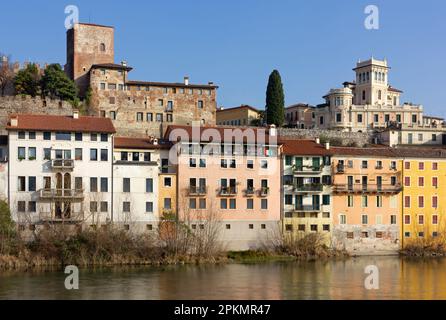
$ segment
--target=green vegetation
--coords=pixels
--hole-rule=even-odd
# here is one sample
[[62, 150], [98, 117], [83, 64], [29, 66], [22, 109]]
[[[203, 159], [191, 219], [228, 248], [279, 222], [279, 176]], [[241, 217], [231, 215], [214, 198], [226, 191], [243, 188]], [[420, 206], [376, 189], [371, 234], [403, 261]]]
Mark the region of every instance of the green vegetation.
[[23, 95], [29, 95], [35, 97], [41, 94], [40, 78], [41, 79], [39, 70], [36, 64], [28, 64], [26, 67], [18, 72], [14, 79], [14, 86], [16, 94]]
[[320, 142], [321, 144], [325, 144], [325, 143], [329, 142], [331, 146], [343, 146], [343, 140], [342, 138], [334, 137], [330, 137], [325, 135], [321, 135], [320, 137], [319, 135]]
[[277, 126], [282, 126], [284, 122], [285, 118], [285, 110], [284, 106], [285, 102], [283, 87], [280, 74], [277, 70], [274, 70], [269, 77], [267, 89], [266, 94], [266, 116], [267, 124], [273, 124]]
[[77, 94], [77, 88], [75, 84], [64, 72], [59, 64], [52, 64], [47, 66], [42, 77], [41, 82], [41, 89], [44, 96], [49, 96], [52, 98], [59, 98], [63, 100], [71, 102], [73, 105], [77, 105], [79, 101]]

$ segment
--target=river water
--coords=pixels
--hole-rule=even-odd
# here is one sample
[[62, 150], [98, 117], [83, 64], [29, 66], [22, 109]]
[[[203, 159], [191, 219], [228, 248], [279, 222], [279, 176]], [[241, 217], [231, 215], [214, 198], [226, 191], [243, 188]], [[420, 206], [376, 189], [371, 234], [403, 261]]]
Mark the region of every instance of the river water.
[[[0, 272], [0, 299], [224, 299], [407, 299], [446, 299], [446, 259], [411, 259], [392, 257], [363, 257], [340, 260], [305, 262], [273, 262], [250, 264], [224, 264], [220, 265], [149, 267], [90, 269], [79, 269], [79, 290], [66, 290], [64, 284], [66, 276], [63, 271]], [[368, 276], [365, 272], [365, 268], [370, 265], [375, 266], [379, 272], [377, 282], [379, 289], [366, 289], [365, 282], [370, 283]]]

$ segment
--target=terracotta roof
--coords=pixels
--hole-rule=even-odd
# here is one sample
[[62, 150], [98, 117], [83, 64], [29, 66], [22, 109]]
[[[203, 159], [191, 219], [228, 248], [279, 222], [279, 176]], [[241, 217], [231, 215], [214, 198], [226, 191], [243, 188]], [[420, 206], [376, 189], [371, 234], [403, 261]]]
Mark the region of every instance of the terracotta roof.
[[400, 90], [392, 87], [393, 86], [389, 86], [388, 89], [388, 91], [397, 92], [402, 93], [404, 92]]
[[103, 64], [96, 64], [92, 65], [91, 69], [98, 68], [111, 69], [120, 70], [124, 70], [129, 71], [133, 69], [133, 68], [128, 66], [124, 66], [120, 64], [109, 63], [105, 63]]
[[220, 109], [217, 109], [217, 112], [233, 111], [239, 109], [245, 109], [243, 108], [249, 109], [255, 112], [259, 112], [262, 111], [258, 109], [249, 105], [241, 105], [237, 107], [236, 107]]
[[141, 138], [121, 137], [115, 137], [114, 140], [114, 147], [116, 148], [133, 149], [168, 149], [171, 147], [171, 143], [159, 140], [157, 145], [154, 144], [152, 139], [146, 138]]
[[134, 85], [151, 86], [172, 87], [193, 88], [207, 88], [205, 89], [214, 88], [218, 88], [218, 86], [211, 84], [213, 85], [207, 84], [189, 84], [187, 85], [183, 83], [178, 83], [158, 82], [138, 81], [134, 80], [130, 80], [125, 84], [130, 85]]
[[397, 157], [397, 155], [394, 148], [389, 147], [380, 145], [374, 145], [367, 147], [332, 147], [331, 149], [334, 155], [359, 156], [382, 157]]
[[315, 107], [313, 106], [308, 104], [302, 103], [296, 103], [298, 104], [291, 105], [285, 108], [286, 110], [288, 109], [300, 107], [313, 108]]
[[[261, 127], [239, 127], [217, 126], [203, 126], [195, 127], [183, 125], [169, 125], [165, 134], [165, 139], [176, 143], [176, 137], [184, 135], [190, 141], [212, 142], [213, 138], [217, 138], [222, 142], [239, 142], [256, 143], [258, 138], [260, 143], [269, 143], [270, 139], [269, 132], [271, 131], [267, 128]], [[276, 136], [277, 139], [272, 140], [271, 143], [276, 143], [280, 137]], [[197, 130], [197, 137], [193, 136], [196, 132], [192, 130]], [[175, 135], [171, 136], [171, 135], [175, 130]], [[218, 137], [214, 136], [218, 135]]]
[[285, 139], [281, 138], [280, 142], [283, 146], [283, 154], [288, 155], [317, 155], [319, 156], [332, 155], [331, 148], [327, 150], [324, 145], [318, 144], [314, 140], [294, 139]]
[[396, 148], [395, 149], [395, 153], [399, 156], [397, 157], [406, 158], [446, 158], [446, 148], [442, 148], [418, 147], [398, 147]]
[[[111, 120], [108, 118], [81, 116], [77, 119], [75, 119], [71, 116], [44, 115], [26, 114], [16, 114], [10, 116], [10, 119], [6, 127], [7, 130], [24, 130], [47, 131], [74, 132], [84, 132], [107, 133], [114, 133], [116, 132]], [[11, 126], [11, 119], [16, 118], [18, 122], [17, 126]]]

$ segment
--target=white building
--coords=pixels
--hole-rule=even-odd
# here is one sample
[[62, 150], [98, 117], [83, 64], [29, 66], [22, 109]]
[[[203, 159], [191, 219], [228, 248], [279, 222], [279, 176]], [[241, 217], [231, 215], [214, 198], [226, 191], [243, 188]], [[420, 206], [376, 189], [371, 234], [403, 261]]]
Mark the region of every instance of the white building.
[[125, 229], [141, 232], [155, 230], [159, 221], [159, 212], [158, 189], [162, 163], [161, 158], [161, 150], [169, 150], [170, 144], [160, 144], [157, 139], [149, 138], [134, 138], [116, 137], [114, 141], [113, 189], [115, 221], [123, 224]]
[[112, 193], [112, 143], [115, 130], [110, 119], [80, 116], [76, 111], [72, 116], [59, 116], [20, 114], [11, 116], [7, 128], [9, 136], [8, 189], [8, 200], [13, 218], [20, 225], [28, 224], [32, 227], [46, 223], [78, 223], [82, 221], [88, 224], [103, 224], [113, 220]]

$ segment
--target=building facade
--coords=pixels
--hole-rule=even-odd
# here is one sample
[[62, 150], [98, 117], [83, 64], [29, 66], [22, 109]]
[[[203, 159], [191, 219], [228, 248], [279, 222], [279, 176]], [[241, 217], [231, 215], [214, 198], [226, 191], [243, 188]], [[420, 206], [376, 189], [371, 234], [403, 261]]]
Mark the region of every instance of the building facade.
[[112, 142], [115, 131], [110, 119], [104, 119], [79, 116], [76, 112], [72, 117], [22, 114], [12, 116], [7, 128], [9, 135], [9, 143], [8, 200], [14, 220], [20, 225], [29, 225], [34, 226], [49, 223], [77, 223], [82, 222], [93, 225], [98, 225], [113, 221], [113, 212], [111, 202], [112, 154]]
[[193, 127], [171, 126], [166, 135], [174, 142], [180, 136], [182, 141], [175, 144], [178, 156], [177, 160], [178, 184], [178, 218], [190, 225], [192, 229], [214, 227], [219, 238], [226, 250], [245, 250], [258, 248], [271, 237], [277, 237], [280, 233], [281, 212], [280, 207], [280, 148], [277, 144], [277, 137], [274, 130], [248, 128], [244, 129], [209, 127]]
[[395, 253], [400, 249], [401, 229], [401, 201], [402, 197], [401, 172], [401, 162], [395, 155], [392, 149], [383, 147], [375, 148], [359, 148], [333, 147], [333, 210], [335, 214], [333, 218], [334, 224], [332, 239], [334, 248], [343, 249], [355, 254], [363, 254], [381, 252]]
[[242, 105], [238, 107], [225, 109], [226, 108], [219, 108], [216, 113], [216, 123], [219, 125], [242, 126], [258, 125], [261, 118], [261, 111], [251, 106], [247, 105]]
[[285, 234], [297, 239], [307, 234], [319, 232], [323, 234], [327, 243], [330, 244], [330, 235], [332, 228], [332, 214], [333, 216], [331, 193], [331, 153], [329, 145], [324, 146], [320, 145], [318, 141], [306, 140], [281, 140], [283, 147], [283, 169], [282, 173], [283, 195], [283, 229]]

